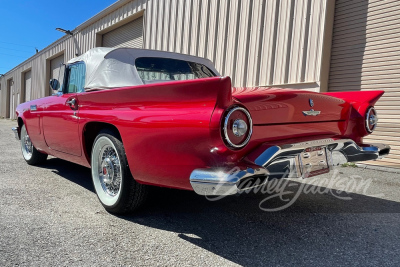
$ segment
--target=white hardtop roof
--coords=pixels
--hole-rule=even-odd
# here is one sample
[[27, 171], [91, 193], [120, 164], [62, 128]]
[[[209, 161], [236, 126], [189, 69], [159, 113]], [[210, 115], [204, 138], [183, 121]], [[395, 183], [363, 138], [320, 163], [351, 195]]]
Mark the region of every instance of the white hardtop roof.
[[146, 57], [167, 58], [181, 60], [203, 64], [218, 76], [220, 75], [210, 60], [203, 58], [188, 55], [169, 52], [153, 50], [130, 48], [114, 48], [98, 47], [89, 50], [80, 56], [72, 59], [67, 63], [70, 64], [83, 61], [86, 66], [85, 90], [96, 89], [104, 89], [140, 85], [144, 84], [143, 83], [134, 65], [137, 58]]

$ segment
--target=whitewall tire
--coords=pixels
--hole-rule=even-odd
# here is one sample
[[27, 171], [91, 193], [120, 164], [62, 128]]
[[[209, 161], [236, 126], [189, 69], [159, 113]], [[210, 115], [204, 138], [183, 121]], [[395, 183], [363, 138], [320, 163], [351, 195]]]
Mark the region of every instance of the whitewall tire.
[[141, 206], [144, 202], [147, 195], [147, 187], [136, 182], [132, 176], [128, 166], [125, 151], [123, 145], [117, 134], [109, 130], [102, 130], [95, 139], [91, 154], [91, 170], [93, 183], [97, 196], [101, 203], [108, 212], [121, 214], [132, 212]]

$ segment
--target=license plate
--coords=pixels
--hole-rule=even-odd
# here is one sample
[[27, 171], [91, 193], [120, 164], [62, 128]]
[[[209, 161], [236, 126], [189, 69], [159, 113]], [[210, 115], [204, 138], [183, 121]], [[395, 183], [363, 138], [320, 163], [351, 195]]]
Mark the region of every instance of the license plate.
[[319, 147], [310, 147], [305, 149], [303, 153], [301, 153], [300, 158], [302, 173], [302, 178], [306, 178], [326, 173], [329, 173], [330, 170], [328, 162], [326, 147], [317, 146]]

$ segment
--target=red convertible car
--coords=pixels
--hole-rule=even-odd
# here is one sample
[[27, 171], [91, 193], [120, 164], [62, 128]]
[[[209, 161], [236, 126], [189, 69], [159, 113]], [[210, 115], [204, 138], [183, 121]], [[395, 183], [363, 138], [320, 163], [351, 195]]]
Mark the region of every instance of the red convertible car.
[[107, 211], [115, 213], [132, 212], [144, 202], [149, 185], [191, 190], [201, 195], [227, 195], [262, 186], [272, 178], [309, 177], [329, 172], [332, 166], [349, 162], [373, 160], [383, 157], [389, 153], [390, 147], [383, 144], [363, 144], [363, 137], [373, 132], [378, 120], [374, 105], [384, 92], [380, 91], [314, 93], [307, 91], [261, 87], [249, 88], [232, 88], [230, 77], [222, 77], [209, 60], [186, 55], [158, 51], [124, 48], [95, 48], [69, 62], [61, 68], [59, 79], [49, 81], [55, 95], [23, 103], [17, 107], [18, 127], [13, 128], [16, 138], [20, 140], [23, 157], [28, 164], [41, 164], [50, 155], [91, 168], [94, 187], [100, 201]]

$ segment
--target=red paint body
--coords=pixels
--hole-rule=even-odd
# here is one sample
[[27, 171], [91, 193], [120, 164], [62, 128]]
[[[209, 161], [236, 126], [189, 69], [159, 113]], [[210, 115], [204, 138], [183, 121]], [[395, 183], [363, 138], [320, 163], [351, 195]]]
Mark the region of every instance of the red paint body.
[[[332, 137], [337, 138], [350, 138], [362, 144], [362, 137], [367, 135], [364, 123], [364, 115], [367, 108], [375, 104], [384, 91], [333, 93], [314, 93], [306, 91], [268, 88], [232, 88], [230, 78], [215, 77], [204, 79], [161, 83], [114, 89], [46, 97], [19, 105], [16, 113], [24, 122], [30, 137], [35, 147], [45, 153], [73, 162], [90, 167], [90, 160], [85, 149], [84, 132], [89, 122], [101, 122], [113, 125], [118, 129], [124, 145], [132, 175], [140, 183], [192, 190], [189, 180], [190, 174], [194, 169], [230, 165], [246, 159], [246, 155], [259, 147]], [[232, 150], [225, 145], [221, 133], [221, 123], [226, 110], [233, 105], [244, 106], [250, 112], [253, 122], [253, 134], [247, 146], [238, 150]], [[314, 109], [322, 112], [319, 116], [304, 116], [302, 112], [311, 109], [309, 102], [310, 97], [314, 100]], [[77, 99], [77, 109], [73, 110], [66, 102], [73, 98]], [[37, 105], [37, 111], [29, 111], [32, 105]]]

